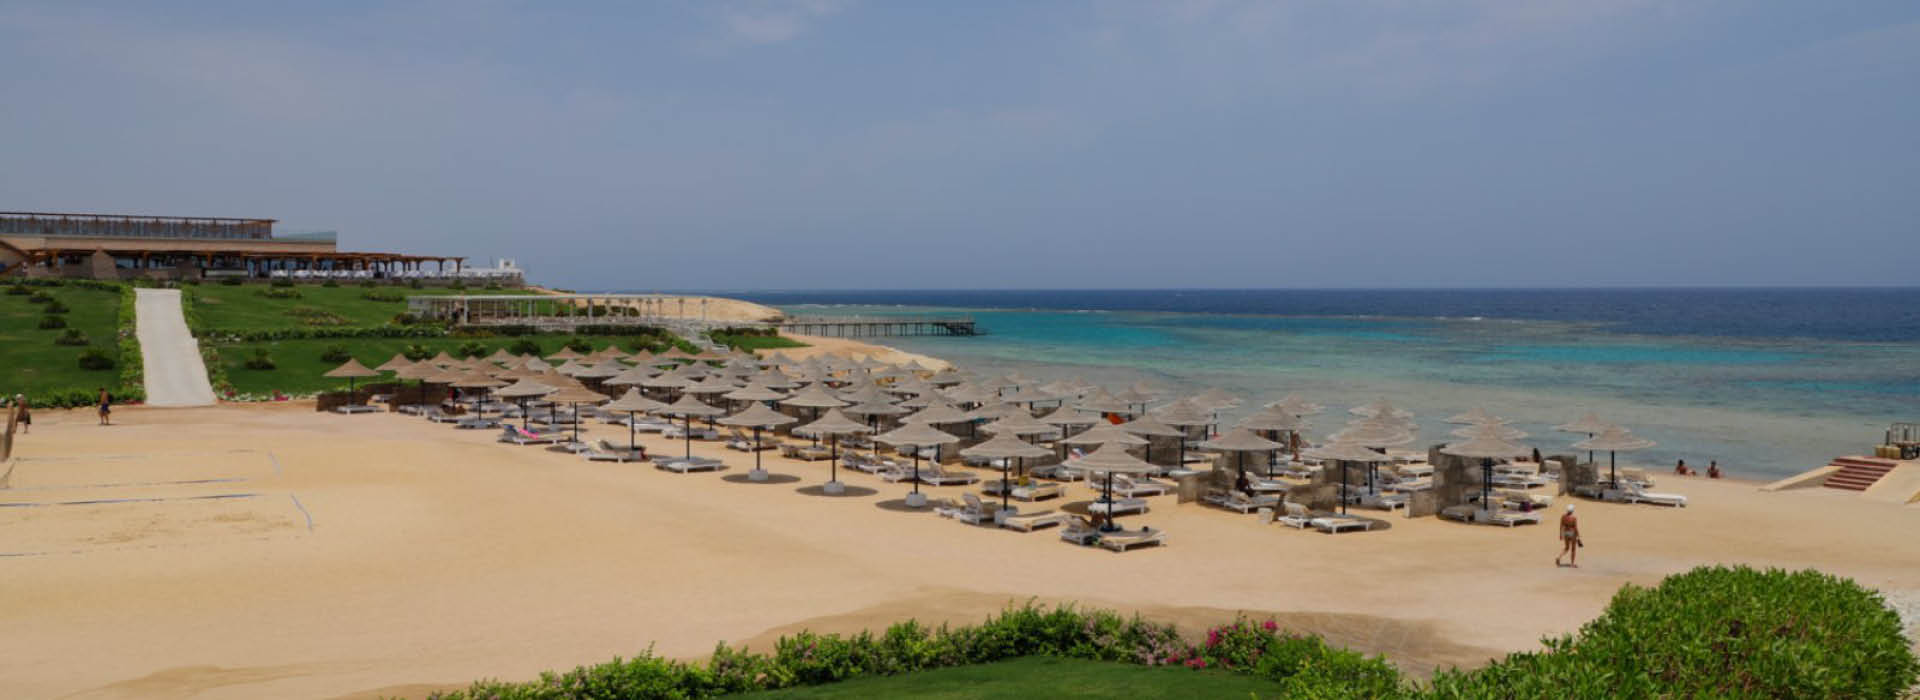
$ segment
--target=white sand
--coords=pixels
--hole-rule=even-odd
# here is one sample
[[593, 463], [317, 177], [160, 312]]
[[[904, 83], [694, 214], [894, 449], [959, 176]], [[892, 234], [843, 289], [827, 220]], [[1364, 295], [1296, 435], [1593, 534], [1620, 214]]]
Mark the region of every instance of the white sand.
[[[696, 442], [695, 453], [724, 457], [735, 468], [723, 474], [674, 475], [642, 465], [597, 463], [391, 414], [345, 417], [287, 405], [116, 411], [117, 426], [96, 427], [89, 412], [45, 411], [19, 445], [13, 487], [0, 501], [46, 503], [133, 497], [174, 501], [0, 508], [0, 548], [6, 581], [0, 590], [0, 697], [236, 698], [411, 694], [484, 677], [520, 678], [646, 649], [673, 656], [704, 656], [717, 640], [762, 642], [793, 629], [850, 630], [908, 617], [971, 622], [1014, 600], [1071, 600], [1132, 610], [1198, 627], [1246, 609], [1391, 658], [1414, 671], [1534, 646], [1541, 635], [1570, 632], [1600, 611], [1616, 588], [1715, 562], [1822, 568], [1909, 596], [1920, 589], [1920, 539], [1911, 537], [1920, 509], [1867, 502], [1838, 492], [1761, 493], [1748, 484], [1665, 478], [1659, 488], [1691, 497], [1689, 509], [1581, 503], [1587, 543], [1579, 570], [1551, 566], [1557, 545], [1551, 527], [1492, 528], [1392, 517], [1390, 531], [1329, 536], [1258, 524], [1252, 518], [1155, 497], [1151, 514], [1122, 520], [1164, 528], [1170, 546], [1121, 555], [1063, 545], [1051, 531], [1026, 534], [969, 527], [896, 507], [907, 487], [842, 470], [853, 496], [811, 496], [829, 466], [769, 459], [770, 470], [798, 478], [788, 483], [741, 483], [752, 457]], [[590, 435], [624, 440], [624, 430], [594, 425]], [[1092, 492], [1076, 484], [1065, 501], [1086, 501]], [[254, 494], [226, 500], [178, 500], [215, 494]], [[655, 438], [655, 451], [680, 448]]]

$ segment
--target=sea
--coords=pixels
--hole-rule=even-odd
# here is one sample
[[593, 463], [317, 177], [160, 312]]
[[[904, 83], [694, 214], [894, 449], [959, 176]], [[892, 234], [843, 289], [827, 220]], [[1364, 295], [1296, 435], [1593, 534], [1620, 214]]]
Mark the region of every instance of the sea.
[[1349, 408], [1383, 398], [1416, 414], [1421, 446], [1449, 441], [1447, 417], [1478, 407], [1512, 420], [1544, 454], [1570, 453], [1579, 438], [1551, 428], [1591, 412], [1659, 443], [1653, 448], [1620, 456], [1621, 462], [1668, 469], [1679, 459], [1701, 468], [1716, 460], [1732, 477], [1771, 480], [1822, 465], [1835, 456], [1870, 453], [1893, 421], [1920, 421], [1920, 288], [1682, 289], [743, 291], [712, 292], [774, 306], [795, 316], [968, 315], [986, 332], [976, 337], [889, 337], [876, 342], [953, 361], [971, 371], [995, 374], [1016, 372], [1046, 381], [1076, 377], [1117, 386], [1144, 380], [1183, 394], [1218, 386], [1246, 402], [1223, 417], [1228, 421], [1292, 392], [1328, 408], [1310, 419], [1310, 435], [1333, 432], [1351, 418]]

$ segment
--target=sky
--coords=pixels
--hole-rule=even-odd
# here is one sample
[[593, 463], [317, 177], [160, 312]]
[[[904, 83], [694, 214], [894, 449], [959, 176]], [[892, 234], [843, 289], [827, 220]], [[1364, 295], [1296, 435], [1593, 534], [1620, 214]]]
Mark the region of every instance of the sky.
[[0, 3], [0, 209], [277, 218], [287, 230], [338, 230], [342, 249], [517, 259], [535, 282], [578, 289], [1418, 287], [1913, 284], [1920, 210], [1920, 2], [1902, 1], [1638, 0], [999, 1], [747, 0], [624, 2]]

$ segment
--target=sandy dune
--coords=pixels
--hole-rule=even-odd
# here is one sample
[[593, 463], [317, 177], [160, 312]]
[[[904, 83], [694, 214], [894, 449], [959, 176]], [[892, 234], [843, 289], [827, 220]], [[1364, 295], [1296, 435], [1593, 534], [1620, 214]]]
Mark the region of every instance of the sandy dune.
[[[809, 345], [804, 348], [785, 348], [777, 351], [797, 360], [816, 355], [831, 355], [843, 357], [871, 357], [890, 364], [904, 364], [914, 360], [933, 371], [951, 367], [947, 361], [927, 355], [903, 351], [889, 346], [843, 338], [794, 334], [782, 334], [787, 337]], [[762, 351], [763, 356], [772, 351]]]
[[[970, 527], [898, 507], [906, 487], [843, 471], [848, 497], [814, 496], [829, 467], [770, 459], [771, 471], [792, 477], [761, 485], [740, 480], [751, 458], [696, 442], [694, 452], [725, 457], [735, 470], [682, 477], [643, 466], [598, 463], [395, 415], [323, 416], [304, 404], [118, 411], [116, 427], [94, 427], [89, 413], [48, 411], [19, 445], [12, 485], [0, 510], [0, 591], [0, 696], [26, 698], [321, 697], [411, 694], [487, 676], [515, 678], [646, 649], [673, 656], [702, 656], [718, 641], [762, 643], [794, 629], [851, 630], [907, 617], [968, 622], [1022, 599], [1069, 600], [1133, 610], [1197, 627], [1241, 611], [1268, 614], [1358, 648], [1385, 652], [1413, 672], [1533, 646], [1539, 636], [1570, 631], [1599, 611], [1616, 588], [1711, 562], [1820, 567], [1905, 596], [1920, 590], [1920, 540], [1909, 537], [1920, 509], [1865, 502], [1835, 492], [1762, 493], [1744, 484], [1665, 479], [1660, 487], [1692, 497], [1687, 509], [1582, 503], [1588, 543], [1580, 570], [1553, 567], [1554, 533], [1547, 527], [1500, 529], [1391, 517], [1388, 532], [1328, 536], [1257, 524], [1253, 518], [1156, 497], [1151, 514], [1123, 520], [1167, 529], [1170, 546], [1120, 555], [1071, 547], [1046, 530], [1032, 535]], [[624, 440], [624, 430], [595, 425], [590, 434]], [[1086, 501], [1092, 493], [1075, 485], [1065, 501]], [[680, 449], [655, 438], [655, 450]]]

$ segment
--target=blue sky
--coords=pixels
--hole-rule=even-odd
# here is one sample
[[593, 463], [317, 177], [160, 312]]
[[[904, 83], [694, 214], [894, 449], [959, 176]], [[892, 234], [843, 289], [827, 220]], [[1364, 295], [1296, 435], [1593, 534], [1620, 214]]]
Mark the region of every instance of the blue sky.
[[599, 4], [482, 2], [0, 3], [0, 209], [275, 217], [292, 227], [338, 229], [344, 249], [518, 257], [541, 282], [591, 289], [704, 288], [1241, 287], [1763, 284], [1912, 284], [1920, 199], [1920, 3], [1591, 0], [1419, 2], [914, 2], [720, 1]]

